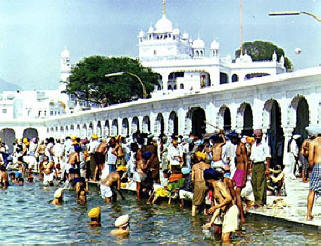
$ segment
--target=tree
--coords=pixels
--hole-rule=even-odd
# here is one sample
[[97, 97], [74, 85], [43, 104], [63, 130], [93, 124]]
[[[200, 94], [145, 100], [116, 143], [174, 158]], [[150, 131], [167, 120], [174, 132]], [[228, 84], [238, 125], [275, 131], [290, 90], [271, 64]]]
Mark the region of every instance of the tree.
[[154, 89], [154, 85], [158, 85], [158, 74], [152, 72], [150, 68], [143, 67], [138, 60], [127, 57], [116, 57], [92, 56], [91, 57], [87, 57], [80, 61], [72, 70], [66, 85], [65, 93], [75, 96], [78, 100], [101, 104], [102, 102], [106, 105], [120, 103], [130, 101], [135, 97], [142, 97], [142, 86], [136, 78], [127, 74], [124, 74], [120, 76], [107, 77], [104, 75], [119, 72], [129, 72], [137, 75], [142, 81], [146, 88], [148, 94]]
[[[283, 55], [285, 59], [285, 66], [287, 71], [291, 71], [292, 69], [292, 64], [290, 60], [286, 57], [285, 58], [285, 53], [283, 49], [277, 46], [271, 42], [263, 41], [256, 41], [252, 42], [245, 42], [243, 45], [243, 52], [246, 52], [246, 54], [250, 55], [253, 61], [258, 61], [271, 60], [272, 58], [273, 53], [276, 52], [278, 62], [282, 55]], [[240, 49], [239, 49], [235, 51], [235, 56], [236, 58], [240, 57]]]

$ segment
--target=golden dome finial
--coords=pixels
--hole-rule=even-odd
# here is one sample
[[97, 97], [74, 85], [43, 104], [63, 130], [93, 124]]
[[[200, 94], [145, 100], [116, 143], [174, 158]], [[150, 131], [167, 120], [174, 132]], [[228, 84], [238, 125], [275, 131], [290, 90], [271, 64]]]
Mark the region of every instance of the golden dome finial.
[[165, 15], [166, 13], [166, 1], [164, 0], [163, 1], [162, 6], [163, 4], [162, 9], [162, 15]]

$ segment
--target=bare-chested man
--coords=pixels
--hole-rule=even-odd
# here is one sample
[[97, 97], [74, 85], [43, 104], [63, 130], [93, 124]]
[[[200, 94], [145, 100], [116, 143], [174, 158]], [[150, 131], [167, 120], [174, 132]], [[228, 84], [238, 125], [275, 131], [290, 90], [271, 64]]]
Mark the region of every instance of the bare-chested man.
[[308, 179], [308, 170], [309, 164], [308, 160], [309, 150], [309, 144], [311, 140], [310, 138], [304, 140], [301, 146], [299, 154], [299, 159], [302, 165], [302, 180], [304, 183], [308, 182], [307, 177]]
[[240, 140], [238, 137], [236, 140], [237, 141], [236, 156], [236, 170], [233, 176], [233, 180], [235, 184], [236, 188], [236, 197], [237, 205], [239, 209], [240, 213], [240, 219], [242, 223], [245, 223], [245, 221], [242, 203], [241, 194], [242, 188], [245, 187], [247, 178], [248, 161], [247, 154], [245, 146]]
[[104, 139], [98, 146], [96, 149], [95, 153], [94, 157], [95, 155], [96, 166], [94, 176], [94, 180], [95, 180], [98, 178], [99, 181], [103, 168], [104, 170], [105, 159], [107, 152], [108, 145], [106, 141]]
[[321, 135], [320, 131], [318, 135], [309, 145], [309, 154], [308, 159], [310, 167], [313, 168], [310, 179], [310, 183], [309, 192], [307, 200], [307, 215], [306, 219], [309, 220], [313, 220], [312, 211], [315, 195], [316, 193], [318, 197], [319, 196], [321, 195]]
[[196, 216], [196, 212], [197, 206], [200, 206], [203, 202], [206, 194], [207, 188], [203, 174], [204, 170], [209, 169], [210, 165], [206, 163], [205, 164], [206, 154], [199, 151], [195, 153], [196, 160], [195, 158], [195, 163], [192, 168], [192, 175], [191, 179], [193, 184], [194, 184], [194, 192], [192, 206], [192, 216]]
[[53, 161], [48, 161], [48, 157], [46, 155], [42, 164], [42, 169], [44, 176], [43, 180], [43, 184], [53, 186], [54, 174], [57, 178], [57, 171], [56, 169]]
[[75, 151], [69, 154], [67, 164], [68, 164], [67, 167], [68, 179], [73, 179], [69, 173], [69, 171], [71, 168], [76, 169], [79, 165], [80, 161], [79, 150], [76, 146], [75, 148]]
[[215, 135], [212, 139], [214, 144], [212, 148], [212, 162], [213, 160], [211, 167], [214, 168], [223, 168], [224, 166], [224, 164], [222, 160], [222, 149], [226, 142], [225, 136], [224, 135], [222, 131], [219, 135]]
[[157, 143], [151, 139], [148, 139], [148, 144], [146, 147], [146, 151], [150, 151], [152, 154], [152, 156], [148, 159], [147, 163], [146, 163], [148, 167], [152, 178], [155, 183], [160, 183], [159, 172], [159, 161], [157, 151]]
[[204, 177], [209, 184], [213, 187], [214, 192], [213, 197], [214, 201], [214, 205], [208, 210], [208, 214], [213, 214], [211, 221], [203, 226], [206, 228], [210, 228], [214, 223], [215, 227], [214, 229], [217, 234], [222, 233], [221, 238], [223, 243], [229, 242], [230, 240], [231, 233], [237, 230], [239, 226], [238, 219], [238, 214], [239, 212], [237, 206], [232, 204], [232, 198], [228, 188], [223, 181], [223, 175], [217, 171], [213, 169], [209, 169], [204, 172]]
[[137, 152], [136, 157], [136, 173], [135, 171], [133, 175], [133, 179], [136, 183], [136, 194], [137, 200], [140, 200], [141, 192], [141, 183], [145, 181], [147, 177], [147, 168], [148, 170], [147, 160], [143, 158], [143, 150], [137, 146], [138, 149], [135, 151]]
[[106, 200], [107, 204], [111, 202], [111, 197], [112, 199], [113, 195], [116, 201], [116, 194], [112, 194], [114, 193], [113, 190], [114, 186], [116, 186], [116, 188], [123, 200], [124, 198], [121, 192], [121, 178], [124, 172], [122, 171], [116, 171], [109, 174], [108, 175], [105, 179], [101, 180], [100, 189], [102, 198]]
[[44, 159], [46, 149], [46, 145], [45, 145], [44, 141], [40, 141], [42, 142], [38, 145], [38, 147], [36, 151], [38, 156], [38, 162], [39, 176], [39, 180], [43, 180], [43, 174], [41, 170], [39, 169], [42, 169], [42, 166]]
[[4, 165], [0, 165], [0, 183], [1, 187], [5, 189], [9, 186], [9, 182], [8, 175], [6, 171], [6, 169]]

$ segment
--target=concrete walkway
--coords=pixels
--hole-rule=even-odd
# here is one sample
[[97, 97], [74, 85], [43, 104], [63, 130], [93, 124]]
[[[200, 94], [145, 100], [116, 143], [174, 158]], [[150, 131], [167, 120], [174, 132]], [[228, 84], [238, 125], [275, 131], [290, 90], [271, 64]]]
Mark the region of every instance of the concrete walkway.
[[[288, 222], [302, 225], [312, 227], [315, 229], [321, 230], [321, 197], [316, 200], [315, 201], [312, 214], [313, 214], [314, 218], [311, 222], [306, 220], [307, 203], [307, 198], [309, 187], [309, 183], [304, 183], [299, 179], [287, 181], [286, 183], [287, 195], [286, 197], [267, 196], [267, 206], [260, 208], [256, 209], [252, 208], [249, 212], [250, 214], [264, 216], [274, 220], [283, 220]], [[273, 205], [273, 201], [281, 198], [286, 202], [282, 204], [286, 205], [282, 208], [279, 208], [283, 206]]]

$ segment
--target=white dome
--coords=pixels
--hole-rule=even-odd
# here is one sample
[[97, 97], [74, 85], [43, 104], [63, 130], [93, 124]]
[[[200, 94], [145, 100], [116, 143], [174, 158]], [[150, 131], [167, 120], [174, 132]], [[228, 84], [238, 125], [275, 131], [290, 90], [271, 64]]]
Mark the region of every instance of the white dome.
[[142, 31], [140, 31], [138, 36], [139, 38], [143, 38], [144, 36], [144, 32]]
[[195, 40], [193, 42], [192, 48], [202, 49], [205, 48], [205, 44], [203, 40], [199, 39]]
[[219, 48], [219, 43], [215, 40], [213, 40], [210, 47], [211, 47], [212, 50], [218, 50]]
[[61, 57], [65, 58], [69, 58], [70, 55], [68, 50], [66, 49], [61, 52]]
[[153, 33], [154, 31], [153, 27], [151, 25], [148, 30], [148, 33]]
[[180, 30], [177, 28], [176, 27], [173, 31], [174, 36], [175, 35], [179, 35], [180, 34]]
[[238, 58], [236, 59], [236, 63], [251, 63], [252, 61], [252, 59], [250, 55], [246, 54], [242, 55]]
[[189, 38], [189, 34], [185, 32], [185, 34], [184, 32], [182, 38], [186, 40], [190, 39]]
[[172, 26], [172, 22], [171, 21], [167, 19], [165, 15], [163, 15], [161, 19], [157, 21], [156, 25], [155, 23], [156, 32], [161, 33], [165, 33], [172, 32], [173, 28]]

